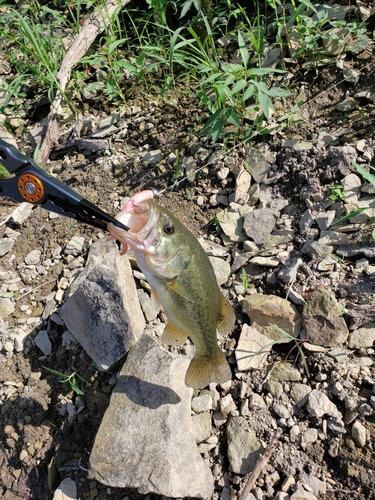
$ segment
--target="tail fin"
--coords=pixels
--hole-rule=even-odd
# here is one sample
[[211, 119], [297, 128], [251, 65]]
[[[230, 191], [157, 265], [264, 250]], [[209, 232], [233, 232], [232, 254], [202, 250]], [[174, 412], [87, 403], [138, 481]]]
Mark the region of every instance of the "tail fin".
[[211, 383], [224, 383], [232, 379], [232, 375], [231, 370], [225, 357], [221, 350], [219, 350], [211, 357], [195, 355], [188, 368], [185, 378], [185, 384], [189, 387], [200, 389], [205, 387]]

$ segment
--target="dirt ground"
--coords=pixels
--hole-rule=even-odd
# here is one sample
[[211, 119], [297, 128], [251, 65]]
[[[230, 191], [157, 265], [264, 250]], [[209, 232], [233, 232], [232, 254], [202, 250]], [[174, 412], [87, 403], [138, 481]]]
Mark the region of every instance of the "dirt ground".
[[[50, 218], [47, 212], [38, 206], [21, 226], [8, 222], [0, 226], [0, 238], [8, 227], [20, 233], [11, 252], [0, 259], [0, 284], [16, 283], [15, 312], [0, 323], [1, 331], [8, 332], [28, 323], [31, 333], [22, 352], [7, 351], [4, 347], [0, 355], [0, 390], [1, 406], [0, 443], [0, 495], [5, 500], [50, 500], [56, 487], [65, 476], [73, 477], [78, 487], [78, 498], [82, 500], [139, 498], [156, 499], [155, 495], [139, 496], [133, 491], [109, 489], [95, 481], [87, 480], [87, 463], [95, 435], [109, 402], [117, 366], [110, 372], [99, 372], [81, 347], [63, 345], [64, 325], [56, 323], [50, 314], [59, 310], [60, 304], [52, 302], [61, 278], [70, 276], [69, 261], [63, 252], [59, 254], [59, 263], [36, 272], [24, 265], [25, 256], [34, 248], [42, 251], [41, 261], [51, 259], [58, 246], [64, 249], [70, 239], [77, 234], [84, 236], [87, 245], [96, 240], [100, 231], [64, 217]], [[306, 80], [307, 103], [304, 109], [310, 118], [285, 133], [256, 137], [254, 144], [267, 143], [276, 158], [278, 181], [271, 185], [275, 198], [282, 197], [295, 207], [293, 214], [296, 255], [301, 241], [298, 231], [299, 219], [306, 208], [301, 204], [300, 193], [306, 187], [317, 186], [326, 197], [330, 193], [328, 186], [338, 183], [351, 169], [330, 151], [315, 149], [296, 153], [282, 146], [289, 139], [312, 141], [323, 126], [333, 130], [342, 125], [352, 130], [338, 148], [363, 138], [372, 140], [375, 122], [375, 108], [369, 104], [361, 115], [351, 117], [336, 110], [336, 105], [344, 99], [347, 91], [353, 92], [352, 86], [343, 80], [340, 71], [330, 67], [298, 77], [297, 87]], [[176, 171], [135, 163], [129, 153], [147, 145], [150, 150], [162, 149], [165, 157], [178, 149], [181, 156], [192, 156], [195, 142], [200, 140], [195, 131], [197, 100], [192, 96], [182, 95], [178, 107], [159, 106], [151, 117], [155, 125], [153, 134], [140, 133], [138, 124], [134, 122], [127, 144], [111, 143], [110, 156], [122, 154], [117, 166], [101, 157], [73, 152], [66, 158], [53, 159], [46, 168], [88, 199], [113, 215], [119, 208], [116, 204], [121, 198], [146, 188], [162, 189], [174, 183]], [[197, 236], [205, 233], [217, 235], [213, 221], [217, 208], [208, 203], [209, 194], [223, 188], [217, 177], [217, 165], [212, 163], [206, 167], [204, 159], [196, 166], [202, 168], [193, 183], [182, 181], [178, 187], [161, 198], [161, 203], [172, 210]], [[311, 451], [317, 463], [322, 463], [333, 474], [339, 488], [325, 494], [324, 499], [375, 499], [373, 449], [367, 448], [360, 450], [343, 446], [336, 458], [330, 457], [323, 448]], [[340, 290], [346, 289], [347, 297], [356, 302], [372, 301], [375, 293], [375, 281], [360, 281], [352, 271], [353, 267], [349, 260], [340, 277], [340, 283], [334, 290], [340, 299]], [[45, 357], [32, 340], [38, 332], [38, 321], [50, 300], [54, 306], [42, 320], [52, 342], [52, 353]], [[68, 383], [60, 383], [57, 376], [48, 372], [44, 366], [69, 374], [76, 369], [88, 383], [79, 383], [85, 395], [77, 396]], [[361, 67], [361, 78], [355, 89], [375, 92], [374, 66], [352, 63]], [[281, 284], [268, 284], [264, 276], [254, 280], [254, 286], [265, 293], [284, 294]], [[241, 165], [247, 156], [238, 149], [218, 148], [220, 155], [231, 157], [235, 165]], [[0, 198], [0, 219], [4, 220], [15, 209], [15, 203]], [[139, 105], [150, 118], [147, 100], [144, 96], [128, 104]], [[77, 413], [73, 422], [67, 418], [68, 402], [73, 402]], [[225, 188], [229, 191], [234, 189], [235, 176], [231, 176]], [[193, 200], [204, 194], [204, 203], [199, 207]], [[225, 434], [220, 431], [221, 448], [225, 448]], [[367, 419], [375, 433], [375, 416]], [[81, 254], [83, 266], [88, 250], [84, 248]], [[283, 349], [276, 348], [276, 356], [284, 356]], [[229, 468], [223, 450], [223, 468]], [[109, 109], [101, 109], [103, 116], [109, 113]], [[20, 148], [29, 145], [21, 139]], [[369, 391], [371, 387], [363, 387], [361, 391]], [[314, 265], [305, 257], [306, 264]], [[232, 336], [238, 338], [238, 329]]]

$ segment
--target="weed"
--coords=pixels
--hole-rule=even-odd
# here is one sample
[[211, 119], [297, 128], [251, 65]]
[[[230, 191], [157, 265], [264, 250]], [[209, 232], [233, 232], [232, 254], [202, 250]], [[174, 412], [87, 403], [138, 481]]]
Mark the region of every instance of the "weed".
[[78, 395], [85, 395], [84, 391], [79, 387], [79, 381], [88, 384], [87, 380], [79, 374], [76, 368], [72, 366], [73, 372], [69, 375], [65, 374], [56, 370], [43, 366], [44, 369], [53, 374], [62, 378], [58, 381], [61, 383], [69, 383], [72, 390]]
[[292, 348], [287, 355], [286, 360], [290, 354], [296, 347], [301, 358], [306, 373], [309, 377], [310, 374], [307, 363], [306, 358], [302, 349], [301, 344], [304, 341], [296, 338], [275, 324], [270, 324], [273, 328], [283, 335], [284, 338], [278, 340], [274, 340], [272, 344], [287, 343], [293, 341], [295, 345]]
[[341, 201], [346, 204], [346, 193], [343, 186], [340, 184], [335, 185], [329, 186], [330, 191], [331, 189], [331, 194], [328, 198], [336, 202], [337, 201]]
[[242, 266], [242, 272], [241, 270], [242, 278], [242, 284], [245, 291], [248, 289], [248, 276], [244, 268]]
[[[367, 210], [371, 210], [373, 207], [362, 207], [350, 211], [336, 222], [335, 225], [338, 225], [348, 220], [353, 218]], [[353, 164], [356, 168], [359, 173], [375, 187], [375, 175], [370, 172], [356, 163], [352, 161]], [[374, 224], [375, 222], [375, 218], [367, 215], [367, 223]], [[373, 229], [371, 235], [371, 241], [375, 241], [375, 229]], [[375, 167], [370, 166], [370, 169], [375, 170]]]

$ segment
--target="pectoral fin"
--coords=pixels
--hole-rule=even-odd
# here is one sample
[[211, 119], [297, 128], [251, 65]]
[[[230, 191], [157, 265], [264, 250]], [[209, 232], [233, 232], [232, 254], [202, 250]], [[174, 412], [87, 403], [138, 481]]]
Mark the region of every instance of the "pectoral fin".
[[235, 315], [232, 307], [224, 296], [221, 293], [221, 301], [220, 312], [216, 327], [219, 332], [221, 336], [225, 335], [231, 332], [234, 327], [235, 319]]
[[176, 327], [169, 321], [165, 327], [161, 338], [161, 342], [166, 345], [181, 346], [185, 344], [187, 340], [187, 335]]
[[193, 303], [195, 302], [195, 301], [190, 292], [182, 285], [178, 282], [176, 278], [166, 284], [169, 288], [182, 297], [187, 300]]

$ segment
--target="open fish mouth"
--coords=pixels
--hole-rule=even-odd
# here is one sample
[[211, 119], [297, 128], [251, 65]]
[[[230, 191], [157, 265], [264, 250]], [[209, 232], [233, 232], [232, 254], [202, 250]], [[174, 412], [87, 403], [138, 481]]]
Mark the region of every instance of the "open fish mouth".
[[155, 237], [152, 236], [153, 230], [155, 228], [159, 215], [156, 204], [151, 198], [136, 205], [132, 205], [118, 214], [115, 218], [126, 225], [129, 229], [128, 231], [123, 230], [110, 223], [107, 227], [111, 234], [123, 244], [124, 249], [129, 245], [141, 250], [148, 250], [156, 245]]

